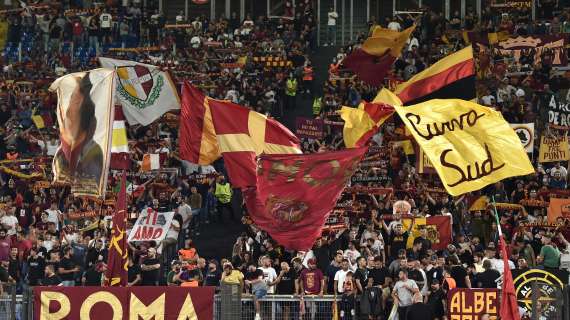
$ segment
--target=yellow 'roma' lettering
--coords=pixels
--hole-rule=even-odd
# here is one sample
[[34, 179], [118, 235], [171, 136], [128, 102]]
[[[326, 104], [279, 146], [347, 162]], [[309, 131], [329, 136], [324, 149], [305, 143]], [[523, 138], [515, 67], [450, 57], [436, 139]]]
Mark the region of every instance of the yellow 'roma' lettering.
[[[40, 320], [59, 320], [63, 319], [68, 316], [71, 309], [70, 299], [64, 294], [59, 292], [49, 291], [42, 291], [40, 295]], [[51, 313], [49, 309], [50, 303], [52, 301], [58, 301], [60, 305], [60, 309], [55, 312]]]
[[138, 320], [139, 316], [144, 320], [150, 320], [154, 318], [154, 320], [164, 320], [165, 302], [165, 292], [147, 306], [137, 298], [135, 294], [131, 293], [130, 302], [130, 311], [129, 320]]
[[180, 310], [177, 320], [193, 320], [198, 319], [198, 317], [193, 304], [190, 294], [187, 294], [187, 296]]
[[119, 320], [123, 319], [123, 310], [122, 305], [118, 298], [112, 293], [103, 291], [99, 291], [92, 294], [86, 298], [82, 305], [80, 309], [80, 320], [91, 320], [90, 312], [94, 305], [101, 302], [109, 304], [112, 308], [113, 312], [112, 320]]

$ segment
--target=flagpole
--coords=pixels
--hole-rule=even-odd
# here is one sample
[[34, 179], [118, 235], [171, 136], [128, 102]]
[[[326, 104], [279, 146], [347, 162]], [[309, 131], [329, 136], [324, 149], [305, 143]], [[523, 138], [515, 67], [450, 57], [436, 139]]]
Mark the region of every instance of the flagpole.
[[492, 201], [493, 202], [491, 202], [493, 206], [495, 221], [496, 219], [497, 228], [499, 236], [500, 237], [502, 236], [502, 232], [500, 224], [499, 217], [495, 202], [494, 196], [491, 197]]

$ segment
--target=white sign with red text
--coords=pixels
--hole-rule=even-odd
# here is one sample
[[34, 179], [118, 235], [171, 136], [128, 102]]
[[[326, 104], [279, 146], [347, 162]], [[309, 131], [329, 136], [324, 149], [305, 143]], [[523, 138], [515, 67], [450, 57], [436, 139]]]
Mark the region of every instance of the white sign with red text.
[[149, 241], [154, 241], [158, 243], [165, 238], [171, 225], [174, 216], [174, 212], [159, 212], [151, 208], [147, 208], [142, 211], [137, 220], [129, 235], [128, 242]]

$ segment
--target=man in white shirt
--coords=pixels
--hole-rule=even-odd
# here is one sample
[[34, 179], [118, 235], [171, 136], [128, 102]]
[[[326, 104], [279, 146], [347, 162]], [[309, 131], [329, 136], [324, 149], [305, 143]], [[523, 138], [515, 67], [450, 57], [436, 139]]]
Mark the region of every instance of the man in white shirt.
[[59, 221], [62, 214], [60, 210], [57, 207], [57, 203], [52, 203], [50, 209], [46, 209], [45, 212], [48, 213], [48, 217], [47, 222], [52, 222], [56, 225], [56, 230], [59, 230]]
[[358, 246], [358, 241], [350, 241], [348, 245], [348, 249], [345, 250], [343, 256], [348, 260], [349, 264], [349, 270], [355, 272], [357, 267], [357, 259], [361, 256], [360, 252], [356, 249], [357, 244]]
[[267, 293], [270, 294], [274, 294], [275, 292], [275, 280], [277, 279], [277, 275], [275, 270], [271, 265], [271, 259], [266, 256], [262, 258], [262, 266], [258, 268], [258, 269], [262, 271], [264, 275], [264, 279], [268, 287]]
[[0, 224], [1, 224], [3, 228], [7, 230], [7, 235], [12, 236], [16, 234], [16, 226], [18, 223], [18, 219], [14, 215], [15, 208], [9, 208], [6, 213], [0, 220]]
[[395, 18], [388, 24], [387, 28], [394, 31], [398, 31], [398, 32], [402, 30], [400, 23], [397, 21], [397, 17], [393, 17]]
[[[336, 45], [336, 23], [338, 18], [338, 14], [334, 9], [334, 7], [330, 7], [330, 9], [328, 13], [328, 20], [327, 24], [328, 28], [328, 35], [327, 40], [330, 44], [331, 46]], [[323, 45], [325, 46], [328, 44], [326, 43]]]
[[336, 272], [334, 278], [334, 287], [336, 291], [337, 294], [341, 294], [344, 293], [344, 282], [346, 278], [347, 273], [352, 271], [349, 270], [349, 262], [347, 259], [343, 259], [341, 263], [341, 269]]
[[[567, 177], [567, 169], [561, 166], [560, 163], [561, 162], [556, 162], [555, 166], [554, 167], [550, 169], [550, 175], [553, 177], [557, 175], [558, 174], [563, 178], [561, 179], [566, 179]], [[548, 173], [548, 170], [547, 171]]]
[[105, 10], [99, 17], [101, 34], [103, 38], [103, 42], [106, 43], [110, 42], [111, 33], [112, 25], [112, 15], [110, 14]]
[[185, 21], [186, 20], [184, 15], [184, 11], [181, 10], [177, 16], [175, 18], [176, 24], [183, 24]]

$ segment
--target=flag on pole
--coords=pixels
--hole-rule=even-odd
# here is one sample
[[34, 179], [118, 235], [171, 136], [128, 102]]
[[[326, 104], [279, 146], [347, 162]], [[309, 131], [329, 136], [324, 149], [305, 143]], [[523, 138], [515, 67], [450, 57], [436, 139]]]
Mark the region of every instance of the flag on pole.
[[385, 104], [362, 102], [356, 110], [356, 108], [344, 107], [340, 110], [341, 117], [344, 121], [343, 135], [346, 147], [351, 148], [357, 146], [364, 146], [371, 137], [376, 133], [378, 129], [395, 111], [393, 107]]
[[50, 91], [57, 92], [58, 99], [57, 114], [59, 126], [61, 144], [54, 156], [53, 162], [54, 182], [71, 184], [71, 192], [75, 195], [86, 195], [96, 197], [101, 197], [105, 195], [107, 177], [110, 161], [111, 138], [112, 134], [114, 98], [114, 70], [106, 69], [96, 69], [86, 72], [71, 73], [55, 80], [50, 87]]
[[107, 270], [105, 276], [105, 285], [110, 286], [126, 286], [128, 278], [128, 266], [127, 264], [128, 252], [126, 230], [127, 213], [126, 192], [126, 172], [123, 171], [121, 179], [121, 186], [117, 198], [114, 215], [112, 221], [111, 239], [109, 243], [108, 259], [107, 264]]
[[112, 142], [111, 153], [111, 161], [110, 168], [118, 170], [121, 169], [128, 170], [130, 167], [130, 158], [126, 128], [126, 124], [123, 112], [121, 106], [115, 106], [115, 116], [113, 124]]
[[528, 175], [534, 173], [534, 169], [518, 137], [508, 123], [502, 117], [501, 113], [469, 101], [454, 99], [436, 99], [408, 107], [395, 106], [396, 111], [437, 172], [447, 191], [452, 195], [458, 195], [479, 189], [508, 177]]
[[371, 37], [366, 39], [361, 49], [356, 49], [342, 61], [343, 65], [355, 72], [362, 81], [374, 86], [380, 86], [384, 80], [386, 74], [392, 65], [400, 55], [402, 50], [416, 26], [415, 25], [401, 32], [379, 27], [374, 29]]
[[499, 237], [499, 247], [502, 257], [504, 266], [503, 281], [501, 291], [501, 295], [500, 318], [506, 320], [520, 320], [520, 316], [512, 274], [509, 263], [506, 243], [501, 229], [499, 217], [496, 207], [494, 196], [493, 195], [492, 201]]
[[168, 111], [174, 109], [180, 109], [180, 103], [175, 85], [167, 72], [161, 70], [156, 66], [130, 61], [100, 57], [99, 60], [102, 67], [116, 69], [116, 92], [117, 98], [123, 107], [123, 111], [126, 119], [132, 125], [136, 124], [149, 125]]
[[322, 228], [328, 216], [349, 179], [357, 168], [359, 162], [368, 148], [362, 147], [332, 152], [309, 154], [263, 155], [258, 158], [257, 186], [242, 190], [249, 213], [256, 225], [267, 233], [280, 244], [289, 249], [300, 250], [309, 250], [322, 232]]
[[232, 185], [238, 188], [256, 185], [256, 156], [262, 154], [296, 154], [301, 153], [298, 138], [282, 124], [259, 113], [252, 111], [245, 107], [226, 101], [222, 101], [206, 97], [196, 88], [185, 82], [182, 89], [183, 102], [181, 111], [180, 142], [181, 158], [191, 162], [206, 165], [217, 159], [219, 154], [223, 155], [224, 160]]
[[148, 171], [156, 170], [160, 169], [160, 155], [158, 154], [144, 154], [141, 166], [141, 171], [145, 172]]
[[433, 99], [446, 99], [450, 98], [468, 100], [476, 99], [475, 79], [476, 81], [475, 66], [472, 47], [469, 46], [450, 55], [440, 60], [428, 68], [417, 74], [407, 81], [396, 86], [394, 92], [405, 105], [411, 105], [426, 101]]

